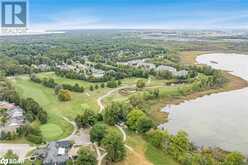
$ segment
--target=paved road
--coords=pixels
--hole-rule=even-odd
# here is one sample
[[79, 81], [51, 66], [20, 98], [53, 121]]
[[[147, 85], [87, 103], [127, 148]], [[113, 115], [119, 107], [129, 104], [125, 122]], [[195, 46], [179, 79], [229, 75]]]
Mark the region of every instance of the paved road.
[[8, 150], [11, 150], [18, 155], [19, 159], [23, 160], [28, 152], [35, 148], [36, 147], [32, 147], [28, 144], [0, 144], [0, 157], [5, 154]]

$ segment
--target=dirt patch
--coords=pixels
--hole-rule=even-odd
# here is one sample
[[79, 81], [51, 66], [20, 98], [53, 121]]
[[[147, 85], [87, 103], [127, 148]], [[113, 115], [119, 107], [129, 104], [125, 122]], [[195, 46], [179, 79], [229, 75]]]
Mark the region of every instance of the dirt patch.
[[128, 96], [136, 92], [136, 88], [123, 88], [125, 89], [121, 89], [118, 91], [120, 95], [124, 96]]
[[151, 163], [147, 160], [146, 159], [144, 155], [145, 154], [141, 154], [136, 152], [134, 153], [130, 151], [128, 151], [126, 159], [120, 162], [113, 164], [116, 165], [133, 165], [131, 164], [140, 165], [152, 165], [152, 163]]

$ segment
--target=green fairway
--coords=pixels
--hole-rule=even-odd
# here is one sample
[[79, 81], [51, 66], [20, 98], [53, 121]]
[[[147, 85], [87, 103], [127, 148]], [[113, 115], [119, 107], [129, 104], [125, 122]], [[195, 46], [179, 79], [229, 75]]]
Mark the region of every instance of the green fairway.
[[[71, 92], [72, 100], [68, 102], [60, 102], [57, 98], [55, 94], [53, 89], [45, 87], [43, 85], [35, 83], [29, 80], [29, 75], [21, 75], [23, 76], [18, 76], [10, 80], [15, 87], [17, 91], [21, 96], [26, 97], [30, 97], [37, 101], [48, 113], [48, 122], [46, 125], [42, 125], [41, 128], [44, 137], [48, 140], [56, 140], [64, 138], [68, 136], [73, 130], [73, 126], [68, 122], [63, 119], [64, 116], [71, 120], [75, 119], [76, 115], [83, 113], [82, 106], [87, 106], [96, 111], [96, 113], [99, 109], [97, 102], [97, 98], [105, 94], [112, 89], [108, 88], [100, 88], [97, 90], [91, 91], [87, 90], [83, 93], [77, 93]], [[37, 74], [41, 77], [45, 77], [50, 76], [54, 77], [56, 82], [72, 84], [77, 82], [81, 85], [89, 86], [93, 84], [88, 82], [77, 80], [72, 80], [64, 78], [60, 78], [51, 72], [46, 72], [48, 73], [43, 73]], [[138, 80], [134, 78], [129, 79], [122, 80], [123, 85], [134, 84]]]
[[[63, 119], [63, 117], [67, 117], [70, 120], [74, 120], [77, 114], [82, 114], [83, 110], [82, 106], [87, 106], [98, 113], [99, 107], [97, 103], [97, 98], [114, 89], [108, 88], [100, 88], [96, 90], [92, 91], [86, 89], [85, 93], [79, 93], [71, 92], [72, 100], [68, 102], [60, 102], [55, 94], [53, 89], [45, 87], [41, 84], [35, 83], [29, 80], [29, 75], [21, 75], [10, 80], [16, 88], [17, 92], [24, 97], [30, 97], [37, 101], [48, 113], [48, 123], [40, 127], [43, 135], [45, 139], [49, 141], [61, 139], [66, 137], [70, 135], [73, 130], [73, 126], [68, 122]], [[77, 83], [86, 87], [96, 84], [88, 82], [77, 80], [73, 80], [56, 76], [53, 72], [39, 73], [38, 75], [40, 78], [49, 77], [54, 78], [57, 83], [63, 83], [72, 84]], [[127, 96], [121, 96], [117, 91], [111, 96], [105, 100], [105, 104], [109, 103], [114, 100], [119, 101], [127, 99]], [[128, 86], [135, 85], [138, 79], [139, 78], [130, 78], [122, 80], [122, 86]], [[160, 81], [152, 80], [149, 84], [150, 88], [152, 86], [164, 85], [164, 81]], [[174, 92], [175, 88], [168, 87], [161, 90], [161, 94]]]
[[45, 124], [40, 127], [41, 130], [43, 135], [44, 135], [45, 139], [49, 141], [50, 140], [56, 139], [57, 138], [63, 135], [63, 131], [61, 127], [55, 124], [49, 123], [51, 124]]

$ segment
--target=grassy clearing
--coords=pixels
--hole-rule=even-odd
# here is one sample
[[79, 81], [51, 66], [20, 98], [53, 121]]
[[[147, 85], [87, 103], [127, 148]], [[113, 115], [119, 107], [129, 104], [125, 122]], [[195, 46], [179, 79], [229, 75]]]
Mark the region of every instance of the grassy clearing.
[[120, 162], [114, 164], [117, 165], [128, 165], [132, 164], [139, 165], [178, 165], [174, 160], [161, 151], [155, 148], [149, 144], [139, 135], [129, 132], [128, 131], [127, 145], [131, 146], [134, 150], [134, 152], [128, 151], [126, 159]]
[[150, 144], [147, 144], [146, 146], [145, 155], [147, 159], [153, 163], [153, 165], [180, 165], [172, 159], [169, 155], [167, 155], [162, 151], [156, 148]]

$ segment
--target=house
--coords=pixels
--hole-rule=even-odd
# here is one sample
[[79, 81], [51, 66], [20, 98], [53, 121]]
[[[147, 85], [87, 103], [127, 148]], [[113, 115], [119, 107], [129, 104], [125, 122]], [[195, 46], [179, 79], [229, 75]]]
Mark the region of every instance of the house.
[[70, 159], [69, 154], [68, 154], [71, 149], [72, 145], [69, 141], [58, 141], [56, 142], [50, 142], [45, 148], [34, 151], [33, 156], [33, 157], [37, 157], [42, 160], [44, 165], [66, 165], [66, 162]]
[[127, 62], [120, 62], [117, 64], [127, 65], [133, 67], [138, 67], [136, 68], [140, 67], [145, 68], [143, 69], [148, 70], [155, 69], [156, 67], [154, 64], [146, 62], [148, 59], [140, 59], [136, 60], [132, 60]]
[[102, 78], [104, 76], [105, 72], [105, 71], [98, 69], [92, 68], [91, 71], [92, 71], [92, 75], [97, 78]]
[[16, 129], [25, 124], [25, 120], [24, 113], [23, 109], [18, 106], [17, 106], [14, 104], [9, 103], [4, 101], [0, 102], [0, 110], [1, 108], [4, 112], [6, 116], [6, 122], [1, 124], [0, 128], [0, 132], [15, 132], [16, 130]]
[[160, 65], [154, 70], [159, 72], [164, 71], [168, 71], [172, 73], [174, 75], [175, 75], [177, 71], [175, 68], [168, 66], [164, 65]]
[[180, 77], [186, 77], [188, 75], [188, 71], [184, 70], [177, 71], [176, 68], [174, 68], [170, 66], [162, 65], [160, 65], [154, 70], [158, 72], [164, 71], [168, 71], [171, 72], [173, 76]]
[[188, 71], [184, 70], [180, 70], [182, 71], [178, 71], [176, 74], [177, 77], [186, 77], [188, 75]]

